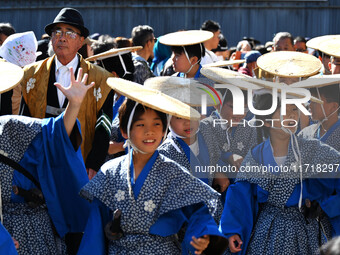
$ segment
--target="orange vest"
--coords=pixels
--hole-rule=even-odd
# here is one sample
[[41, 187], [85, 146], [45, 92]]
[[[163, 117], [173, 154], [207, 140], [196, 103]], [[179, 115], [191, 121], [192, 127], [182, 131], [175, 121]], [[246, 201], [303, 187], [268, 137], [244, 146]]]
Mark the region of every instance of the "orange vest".
[[[91, 150], [95, 131], [95, 127], [97, 119], [97, 115], [104, 103], [111, 89], [106, 83], [107, 78], [113, 76], [113, 75], [104, 69], [91, 63], [86, 61], [80, 56], [80, 66], [83, 70], [83, 73], [88, 73], [87, 85], [95, 81], [95, 86], [88, 91], [83, 101], [78, 115], [78, 119], [81, 125], [82, 137], [83, 141], [81, 145], [82, 154], [85, 162], [88, 154]], [[50, 72], [54, 72], [56, 70], [51, 70], [51, 65], [54, 60], [54, 56], [24, 67], [24, 77], [21, 83], [22, 85], [22, 91], [23, 97], [30, 111], [31, 117], [40, 118], [45, 118], [47, 99], [47, 94]]]

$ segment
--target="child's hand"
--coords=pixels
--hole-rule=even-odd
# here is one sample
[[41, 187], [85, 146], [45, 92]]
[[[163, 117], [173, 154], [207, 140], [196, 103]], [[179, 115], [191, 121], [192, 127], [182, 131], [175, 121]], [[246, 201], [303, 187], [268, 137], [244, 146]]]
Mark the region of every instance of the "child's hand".
[[210, 241], [210, 237], [208, 235], [204, 235], [203, 237], [198, 238], [198, 239], [193, 236], [191, 241], [190, 244], [196, 249], [195, 254], [200, 255], [208, 246]]
[[83, 77], [83, 72], [82, 68], [79, 68], [77, 78], [76, 80], [75, 78], [72, 67], [70, 67], [71, 79], [71, 84], [68, 88], [64, 88], [61, 84], [57, 83], [53, 83], [68, 99], [70, 103], [77, 105], [81, 105], [82, 101], [84, 98], [88, 90], [94, 86], [94, 82], [93, 82], [89, 85], [85, 84], [89, 75], [85, 73]]
[[98, 172], [90, 168], [85, 169], [87, 170], [87, 173], [90, 181], [97, 173]]
[[20, 248], [19, 247], [19, 242], [15, 239], [12, 237], [12, 239], [14, 243], [16, 249]]
[[243, 159], [243, 157], [241, 156], [236, 154], [232, 154], [228, 159], [229, 163], [236, 167], [239, 171], [239, 169], [242, 163]]
[[124, 146], [124, 142], [117, 142], [119, 143], [111, 141], [110, 140], [109, 145], [108, 154], [111, 155], [115, 154], [119, 152], [124, 151], [123, 144]]
[[241, 247], [241, 246], [243, 243], [238, 234], [237, 234], [235, 235], [234, 235], [230, 237], [229, 236], [228, 242], [229, 240], [229, 248], [232, 253], [234, 253], [238, 252], [242, 250]]
[[213, 181], [213, 188], [216, 185], [218, 185], [220, 188], [219, 192], [222, 193], [227, 189], [230, 184], [230, 182], [228, 178], [222, 173], [217, 173], [216, 172], [215, 177]]

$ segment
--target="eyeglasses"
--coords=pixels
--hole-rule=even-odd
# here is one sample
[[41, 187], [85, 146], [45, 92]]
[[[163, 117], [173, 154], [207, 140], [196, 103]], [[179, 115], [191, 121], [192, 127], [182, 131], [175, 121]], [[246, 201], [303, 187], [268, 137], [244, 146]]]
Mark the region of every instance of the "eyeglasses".
[[73, 31], [66, 31], [64, 32], [60, 30], [55, 30], [52, 32], [52, 36], [55, 37], [60, 37], [64, 35], [67, 39], [74, 39], [78, 36], [77, 35], [81, 36], [82, 35], [78, 33]]

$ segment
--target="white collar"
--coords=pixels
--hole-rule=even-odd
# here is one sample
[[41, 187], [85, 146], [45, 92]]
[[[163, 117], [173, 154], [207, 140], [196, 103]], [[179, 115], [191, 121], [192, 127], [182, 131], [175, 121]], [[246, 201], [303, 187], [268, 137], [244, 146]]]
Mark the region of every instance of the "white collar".
[[[75, 71], [78, 65], [79, 59], [78, 54], [76, 54], [74, 58], [66, 65], [66, 67], [71, 68], [69, 67], [73, 67], [74, 71]], [[56, 55], [55, 60], [56, 68], [55, 72], [56, 70], [56, 73], [61, 66], [64, 66], [58, 59]]]

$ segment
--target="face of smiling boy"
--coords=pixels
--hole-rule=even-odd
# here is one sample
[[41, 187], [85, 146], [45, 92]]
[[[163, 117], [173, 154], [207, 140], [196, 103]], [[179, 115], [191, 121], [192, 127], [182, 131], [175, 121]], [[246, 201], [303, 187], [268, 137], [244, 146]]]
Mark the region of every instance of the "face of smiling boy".
[[[164, 134], [163, 129], [163, 125], [161, 119], [154, 110], [147, 109], [132, 125], [130, 133], [130, 138], [133, 144], [140, 150], [148, 154], [151, 153], [152, 155], [160, 144], [162, 140]], [[127, 138], [127, 134], [122, 131], [123, 138]]]

